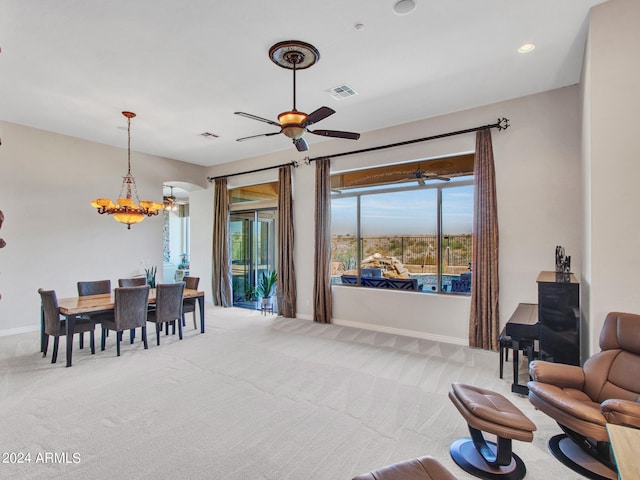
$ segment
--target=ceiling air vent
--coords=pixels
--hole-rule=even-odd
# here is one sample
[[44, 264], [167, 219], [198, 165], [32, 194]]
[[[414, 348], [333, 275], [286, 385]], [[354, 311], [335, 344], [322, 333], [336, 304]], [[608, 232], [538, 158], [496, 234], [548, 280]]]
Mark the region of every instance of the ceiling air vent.
[[339, 100], [358, 94], [354, 89], [347, 85], [341, 85], [329, 89], [327, 91], [334, 99]]
[[211, 139], [212, 138], [219, 138], [219, 135], [212, 133], [208, 132], [204, 132], [199, 135], [205, 138]]

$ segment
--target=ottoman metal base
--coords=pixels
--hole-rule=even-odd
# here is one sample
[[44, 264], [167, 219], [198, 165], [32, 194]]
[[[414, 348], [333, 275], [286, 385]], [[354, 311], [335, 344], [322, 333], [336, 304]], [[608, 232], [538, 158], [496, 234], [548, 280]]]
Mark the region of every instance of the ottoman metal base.
[[[469, 474], [488, 480], [495, 480], [499, 479], [508, 480], [521, 480], [526, 475], [526, 468], [524, 462], [516, 455], [512, 453], [511, 463], [505, 466], [493, 466], [489, 465], [478, 451], [472, 438], [464, 438], [454, 441], [450, 448], [450, 454], [456, 464]], [[488, 447], [493, 449], [494, 453], [498, 450], [495, 442], [486, 442]]]

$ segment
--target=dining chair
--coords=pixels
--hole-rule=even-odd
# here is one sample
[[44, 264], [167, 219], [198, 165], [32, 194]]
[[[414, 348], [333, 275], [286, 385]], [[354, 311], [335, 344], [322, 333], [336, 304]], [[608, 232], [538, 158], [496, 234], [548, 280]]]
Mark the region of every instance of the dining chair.
[[[97, 281], [81, 281], [77, 282], [77, 286], [78, 296], [85, 296], [111, 293], [111, 284], [110, 280], [99, 280]], [[83, 318], [92, 320], [97, 323], [101, 322], [102, 318], [109, 318], [111, 314], [100, 313], [90, 315], [84, 315]], [[80, 334], [79, 341], [80, 349], [83, 349], [84, 338], [83, 334]]]
[[[120, 344], [122, 340], [122, 334], [124, 330], [134, 330], [141, 326], [141, 335], [144, 345], [144, 349], [148, 348], [146, 324], [149, 294], [150, 287], [147, 284], [142, 286], [128, 287], [121, 287], [114, 289], [114, 308], [112, 318], [102, 320], [101, 350], [105, 350], [107, 331], [112, 330], [116, 332], [116, 346], [117, 356], [120, 356]], [[133, 334], [131, 337], [131, 343], [133, 343]]]
[[141, 286], [146, 284], [147, 282], [145, 278], [143, 277], [136, 277], [134, 278], [129, 278], [119, 279], [118, 281], [119, 287], [126, 287]]
[[167, 336], [170, 322], [174, 327], [177, 320], [180, 341], [183, 337], [182, 324], [183, 313], [182, 313], [185, 282], [181, 282], [166, 284], [158, 284], [156, 287], [156, 309], [148, 312], [147, 321], [156, 323], [156, 333], [157, 345], [160, 345], [160, 325], [164, 323]]
[[[183, 301], [183, 318], [182, 316], [184, 326], [184, 314], [189, 312], [193, 312], [193, 318], [194, 328], [198, 329], [196, 317], [196, 298], [184, 298]], [[193, 277], [187, 276], [182, 278], [185, 283], [185, 288], [190, 289], [197, 290], [198, 288], [200, 277]]]
[[[132, 278], [128, 278], [118, 279], [119, 287], [129, 287], [146, 285], [147, 281], [145, 277], [136, 277]], [[132, 340], [135, 338], [135, 330], [132, 330], [130, 335]], [[153, 305], [149, 305], [147, 310], [152, 310], [155, 308]]]
[[[46, 340], [43, 350], [43, 356], [45, 358], [48, 350], [49, 336], [54, 336], [54, 343], [52, 355], [52, 363], [56, 363], [59, 346], [59, 337], [66, 335], [66, 319], [61, 319], [57, 297], [55, 290], [45, 290], [41, 288], [38, 291], [41, 297], [42, 310], [44, 318], [44, 332], [46, 336]], [[90, 343], [91, 353], [95, 354], [95, 343], [94, 338], [95, 322], [87, 318], [78, 318], [75, 322], [75, 326], [69, 337], [66, 341], [73, 343], [73, 335], [76, 333], [90, 332]]]
[[77, 282], [78, 295], [81, 296], [95, 295], [102, 294], [111, 293], [111, 284], [110, 280], [101, 280], [97, 281], [81, 281]]

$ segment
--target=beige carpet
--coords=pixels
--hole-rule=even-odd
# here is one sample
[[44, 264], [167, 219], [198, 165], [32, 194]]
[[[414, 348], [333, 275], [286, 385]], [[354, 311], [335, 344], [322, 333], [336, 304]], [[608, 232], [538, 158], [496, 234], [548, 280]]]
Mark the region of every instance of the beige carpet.
[[109, 336], [106, 352], [74, 349], [74, 367], [64, 368], [64, 339], [57, 365], [39, 355], [39, 333], [0, 337], [0, 443], [5, 461], [17, 460], [7, 452], [30, 456], [30, 464], [0, 463], [0, 479], [191, 479], [348, 480], [357, 474], [412, 457], [429, 454], [439, 459], [460, 479], [473, 478], [455, 466], [449, 455], [449, 443], [468, 434], [464, 421], [446, 395], [454, 380], [488, 388], [506, 395], [539, 426], [533, 443], [514, 442], [514, 449], [528, 465], [527, 479], [581, 479], [553, 458], [546, 448], [548, 437], [561, 431], [549, 418], [532, 408], [526, 399], [510, 393], [510, 362], [504, 381], [498, 378], [498, 354], [419, 339], [271, 316], [262, 316], [256, 311], [207, 307], [207, 332], [203, 336], [192, 329], [189, 318], [184, 340], [164, 335], [158, 347], [152, 334], [146, 352], [140, 342], [123, 344], [121, 358], [115, 357], [115, 339]]

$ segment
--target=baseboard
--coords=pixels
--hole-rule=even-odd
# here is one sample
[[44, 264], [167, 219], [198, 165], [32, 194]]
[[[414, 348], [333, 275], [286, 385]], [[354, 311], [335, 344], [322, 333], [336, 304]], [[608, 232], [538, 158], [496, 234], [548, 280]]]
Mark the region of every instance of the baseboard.
[[440, 335], [417, 331], [402, 329], [388, 326], [384, 326], [346, 320], [333, 319], [332, 322], [337, 325], [345, 326], [374, 331], [423, 339], [452, 344], [464, 346], [468, 346], [468, 339], [464, 339]]
[[0, 336], [6, 336], [27, 333], [29, 333], [40, 330], [40, 325], [30, 325], [32, 326], [21, 327], [9, 329], [0, 330]]

